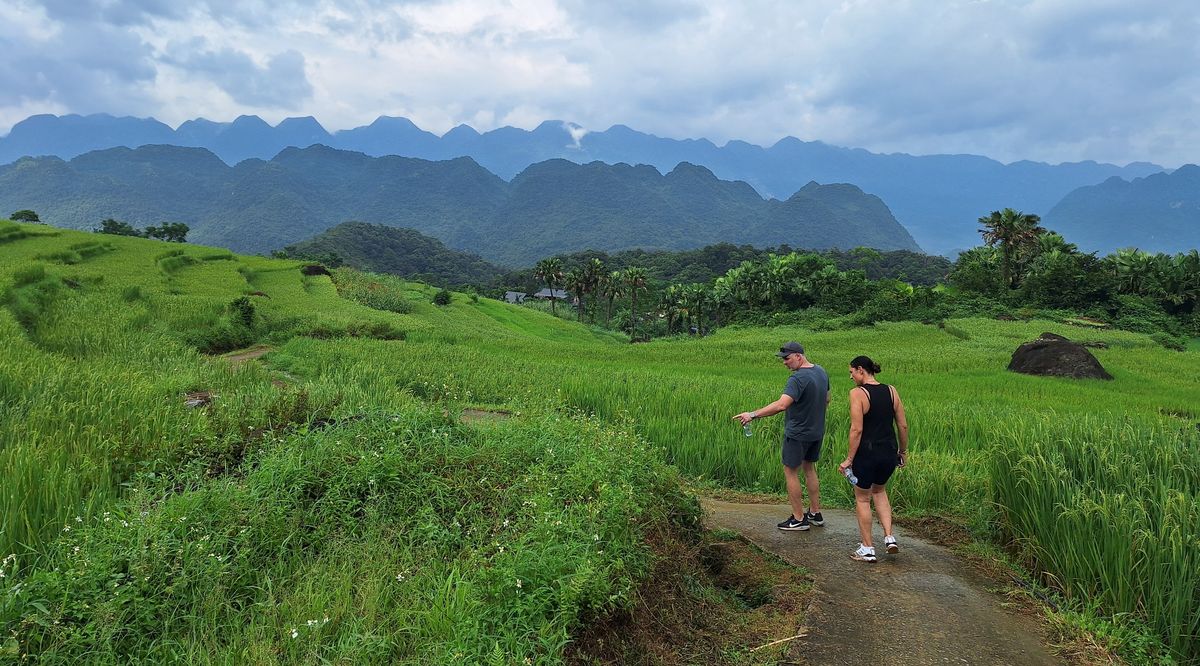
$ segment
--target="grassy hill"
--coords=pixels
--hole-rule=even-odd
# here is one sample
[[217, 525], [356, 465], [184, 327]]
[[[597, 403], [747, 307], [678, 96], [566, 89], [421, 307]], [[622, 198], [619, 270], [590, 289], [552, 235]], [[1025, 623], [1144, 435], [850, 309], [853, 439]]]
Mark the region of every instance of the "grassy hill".
[[[586, 618], [624, 607], [653, 566], [650, 535], [690, 529], [697, 512], [674, 472], [735, 488], [779, 491], [778, 419], [763, 420], [748, 440], [730, 417], [776, 398], [787, 373], [771, 355], [783, 339], [801, 339], [835, 381], [826, 464], [819, 465], [826, 503], [849, 505], [851, 493], [832, 463], [846, 447], [847, 360], [863, 352], [877, 358], [904, 398], [913, 432], [911, 463], [889, 487], [901, 515], [938, 514], [969, 523], [1062, 589], [1064, 604], [1109, 618], [1102, 633], [1119, 648], [1152, 660], [1166, 644], [1183, 661], [1197, 657], [1200, 517], [1200, 386], [1178, 380], [1200, 372], [1197, 353], [1167, 351], [1146, 336], [1047, 322], [947, 321], [943, 328], [908, 323], [845, 331], [727, 328], [708, 338], [638, 344], [496, 301], [457, 295], [444, 309], [430, 304], [433, 288], [349, 271], [305, 277], [298, 262], [239, 256], [208, 248], [4, 223], [0, 228], [0, 410], [0, 552], [9, 553], [0, 585], [0, 617], [9, 650], [41, 654], [44, 661], [144, 659], [150, 661], [247, 662], [502, 663], [556, 663]], [[1013, 348], [1045, 330], [1107, 344], [1093, 351], [1116, 380], [1083, 382], [1016, 375], [1004, 370]], [[236, 365], [212, 354], [256, 343], [272, 345], [262, 362]], [[463, 408], [508, 412], [510, 418], [463, 424]], [[185, 407], [188, 398], [210, 401], [206, 407]]]

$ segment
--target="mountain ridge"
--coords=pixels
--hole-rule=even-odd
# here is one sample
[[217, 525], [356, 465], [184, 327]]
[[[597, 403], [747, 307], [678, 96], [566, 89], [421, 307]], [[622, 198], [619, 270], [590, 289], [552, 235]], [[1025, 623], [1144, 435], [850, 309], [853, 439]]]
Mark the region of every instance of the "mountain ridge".
[[679, 165], [665, 176], [651, 165], [576, 163], [561, 158], [535, 164], [507, 182], [467, 157], [438, 161], [392, 156], [377, 157], [320, 146], [285, 149], [271, 160], [249, 159], [230, 167], [206, 149], [157, 145], [96, 151], [65, 161], [56, 157], [26, 158], [0, 168], [0, 207], [36, 209], [45, 222], [88, 230], [110, 216], [140, 227], [169, 221], [189, 224], [192, 240], [245, 252], [268, 252], [312, 236], [345, 220], [411, 228], [436, 238], [452, 249], [476, 253], [491, 262], [511, 266], [528, 264], [546, 256], [583, 249], [614, 251], [634, 248], [680, 250], [728, 241], [766, 247], [788, 244], [816, 249], [868, 246], [882, 250], [921, 249], [882, 201], [852, 185], [813, 186], [786, 201], [764, 200], [747, 184], [719, 179], [702, 165]]
[[[911, 155], [904, 153], [877, 153], [785, 136], [766, 148], [733, 138], [720, 146], [707, 139], [676, 139], [657, 137], [618, 123], [602, 131], [589, 131], [571, 123], [548, 119], [532, 130], [504, 127], [482, 133], [462, 124], [438, 137], [404, 118], [381, 116], [369, 125], [329, 133], [312, 117], [289, 118], [272, 127], [255, 116], [242, 116], [226, 124], [199, 119], [182, 123], [176, 131], [152, 119], [134, 119], [95, 114], [88, 116], [33, 116], [16, 124], [7, 136], [0, 139], [0, 164], [27, 155], [54, 154], [67, 159], [91, 150], [133, 143], [171, 143], [208, 148], [231, 165], [248, 158], [271, 159], [287, 146], [303, 148], [315, 142], [376, 156], [392, 154], [437, 161], [465, 155], [507, 181], [531, 165], [554, 157], [576, 162], [648, 164], [665, 173], [681, 162], [703, 165], [721, 179], [744, 181], [765, 197], [785, 199], [809, 181], [852, 183], [888, 202], [891, 212], [925, 249], [941, 254], [978, 244], [977, 218], [1004, 206], [1043, 215], [1071, 191], [1115, 176], [1130, 179], [1164, 171], [1160, 166], [1139, 161], [1122, 166], [1087, 161], [1052, 164], [1023, 160], [1006, 164], [978, 155]], [[136, 128], [144, 130], [144, 140], [137, 137]]]
[[1173, 254], [1200, 248], [1200, 165], [1186, 164], [1170, 173], [1160, 173], [1127, 181], [1118, 177], [1112, 177], [1096, 185], [1079, 188], [1069, 193], [1043, 217], [1042, 225], [1075, 241], [1083, 250], [1110, 253], [1120, 248], [1135, 247], [1147, 251]]

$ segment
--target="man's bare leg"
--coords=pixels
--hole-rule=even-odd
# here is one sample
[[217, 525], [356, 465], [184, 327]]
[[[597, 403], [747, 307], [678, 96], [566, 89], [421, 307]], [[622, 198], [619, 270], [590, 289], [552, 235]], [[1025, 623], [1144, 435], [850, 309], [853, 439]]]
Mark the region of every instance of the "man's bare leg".
[[801, 483], [798, 472], [798, 468], [790, 467], [784, 465], [784, 471], [786, 482], [788, 498], [793, 512], [793, 516], [798, 520], [803, 520], [805, 513]]
[[814, 462], [804, 461], [801, 466], [805, 477], [805, 487], [808, 493], [809, 505], [809, 509], [812, 513], [816, 513], [820, 512], [820, 499], [819, 480]]

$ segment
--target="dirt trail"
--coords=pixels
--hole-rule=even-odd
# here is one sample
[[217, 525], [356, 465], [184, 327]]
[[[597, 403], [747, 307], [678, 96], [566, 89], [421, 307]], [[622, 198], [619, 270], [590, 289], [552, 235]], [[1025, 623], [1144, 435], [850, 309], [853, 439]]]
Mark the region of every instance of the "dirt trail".
[[247, 361], [257, 359], [273, 351], [272, 347], [265, 345], [256, 345], [256, 346], [235, 352], [232, 352], [223, 356], [229, 363], [236, 366]]
[[1003, 609], [1001, 597], [985, 590], [993, 584], [948, 550], [906, 535], [902, 529], [895, 530], [902, 552], [893, 556], [883, 554], [881, 529], [875, 525], [879, 563], [869, 564], [850, 560], [849, 555], [860, 539], [853, 512], [834, 509], [823, 509], [826, 525], [803, 532], [782, 532], [774, 526], [791, 512], [786, 505], [739, 504], [707, 499], [703, 501], [709, 526], [735, 530], [759, 547], [811, 572], [817, 597], [808, 619], [808, 638], [799, 640], [791, 652], [793, 662], [814, 665], [887, 663], [894, 666], [937, 664], [1008, 664], [1033, 665], [1062, 663], [1047, 652], [1038, 623], [1034, 619]]

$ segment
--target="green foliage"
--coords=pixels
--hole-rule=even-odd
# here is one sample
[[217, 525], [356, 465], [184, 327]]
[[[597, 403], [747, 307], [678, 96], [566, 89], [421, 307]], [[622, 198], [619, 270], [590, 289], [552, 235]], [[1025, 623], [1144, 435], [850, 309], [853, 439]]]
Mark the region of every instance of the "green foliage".
[[445, 289], [441, 289], [435, 293], [432, 299], [433, 304], [440, 306], [450, 305], [452, 298], [451, 292]]
[[489, 284], [501, 270], [476, 255], [449, 249], [439, 240], [411, 229], [399, 228], [355, 222], [346, 222], [329, 229], [310, 239], [286, 246], [284, 256], [317, 261], [332, 268], [345, 265], [364, 271], [391, 274], [440, 286], [464, 283]]
[[1112, 314], [1113, 324], [1119, 328], [1142, 333], [1151, 333], [1163, 331], [1173, 334], [1179, 334], [1179, 324], [1162, 310], [1152, 299], [1130, 295], [1121, 295], [1116, 297]]
[[[1044, 320], [1025, 322], [946, 316], [958, 307], [1003, 314], [1006, 303], [956, 289], [926, 289], [899, 282], [875, 283], [878, 315], [934, 316], [943, 329], [905, 321], [844, 330], [855, 315], [781, 304], [819, 301], [839, 269], [811, 256], [744, 268], [743, 276], [774, 276], [775, 286], [755, 292], [757, 281], [715, 283], [708, 300], [688, 284], [674, 332], [711, 308], [727, 318], [739, 302], [779, 328], [723, 327], [714, 334], [621, 345], [622, 337], [485, 298], [440, 309], [429, 302], [437, 289], [392, 278], [348, 273], [349, 281], [379, 282], [412, 305], [405, 314], [370, 308], [338, 293], [341, 276], [301, 276], [296, 262], [253, 257], [197, 262], [164, 277], [160, 263], [189, 253], [142, 239], [111, 237], [113, 249], [67, 269], [34, 260], [90, 238], [76, 231], [57, 237], [27, 237], [0, 247], [5, 307], [0, 313], [0, 404], [11, 418], [0, 419], [0, 553], [13, 553], [0, 584], [0, 632], [36, 661], [227, 663], [231, 661], [430, 663], [530, 660], [556, 664], [577, 623], [626, 604], [647, 569], [647, 536], [695, 517], [663, 459], [693, 477], [736, 488], [778, 491], [778, 419], [765, 419], [748, 441], [730, 421], [739, 401], [777, 396], [785, 374], [772, 354], [781, 339], [801, 339], [834, 382], [827, 441], [834, 454], [847, 438], [845, 362], [863, 352], [877, 358], [903, 394], [914, 433], [912, 463], [888, 485], [898, 512], [963, 516], [1003, 544], [1019, 544], [1024, 561], [1067, 595], [1071, 604], [1100, 599], [1092, 612], [1146, 624], [1179, 661], [1195, 660], [1196, 557], [1200, 386], [1178, 379], [1200, 373], [1200, 355], [1168, 351], [1148, 336], [1104, 327], [1084, 331], [1114, 382], [1080, 382], [1005, 372], [1014, 346], [1048, 330], [1075, 337], [1083, 330]], [[197, 354], [251, 343], [271, 342], [271, 355], [239, 366]], [[849, 505], [851, 494], [832, 467], [817, 466], [829, 505]], [[464, 426], [455, 419], [464, 405], [504, 410], [509, 420]], [[1144, 316], [1160, 303], [1145, 295], [1116, 300], [1125, 316]], [[662, 304], [657, 294], [633, 290], [616, 301], [642, 311]], [[271, 297], [253, 298], [253, 330], [231, 305], [252, 288]], [[639, 331], [666, 331], [666, 317], [640, 317]], [[199, 392], [211, 403], [189, 410], [183, 399]], [[822, 321], [830, 331], [796, 327]]]
[[248, 297], [242, 296], [230, 302], [228, 308], [233, 321], [249, 329], [254, 328], [255, 318], [255, 309], [253, 304]]
[[12, 278], [12, 286], [5, 292], [4, 301], [16, 321], [28, 332], [32, 331], [49, 308], [63, 293], [66, 288], [60, 277], [46, 272], [44, 264], [31, 264], [14, 272]]
[[29, 233], [18, 225], [0, 222], [0, 244], [7, 243], [29, 237]]
[[374, 414], [328, 430], [303, 429], [273, 440], [244, 465], [240, 478], [204, 478], [185, 469], [178, 477], [145, 479], [138, 493], [91, 520], [66, 523], [69, 530], [49, 554], [46, 567], [4, 597], [0, 622], [15, 634], [19, 651], [50, 661], [182, 660], [191, 663], [220, 663], [265, 641], [287, 661], [351, 661], [355, 663], [482, 663], [494, 653], [510, 664], [528, 657], [556, 663], [574, 627], [586, 617], [630, 606], [639, 580], [648, 573], [651, 559], [644, 537], [671, 524], [694, 525], [700, 517], [696, 503], [683, 497], [674, 474], [654, 451], [631, 432], [607, 428], [585, 417], [548, 417], [483, 431], [454, 425], [429, 412], [408, 410], [397, 414]]
[[1183, 352], [1187, 350], [1188, 340], [1180, 336], [1174, 336], [1164, 332], [1159, 331], [1151, 334], [1150, 338], [1161, 345], [1165, 348], [1170, 350]]
[[142, 237], [144, 234], [126, 222], [116, 220], [111, 218], [107, 218], [101, 222], [101, 225], [93, 230], [96, 233], [124, 236]]
[[186, 238], [187, 234], [190, 229], [187, 224], [181, 223], [166, 222], [159, 226], [148, 226], [143, 231], [144, 237], [171, 242], [176, 242], [181, 243], [186, 242]]
[[333, 280], [339, 295], [373, 309], [389, 312], [404, 314], [412, 312], [413, 304], [409, 294], [409, 289], [406, 283], [393, 277], [367, 274], [353, 269], [343, 268], [333, 272]]
[[38, 215], [35, 211], [27, 209], [24, 209], [13, 212], [8, 218], [17, 222], [36, 223], [40, 223], [41, 221]]

